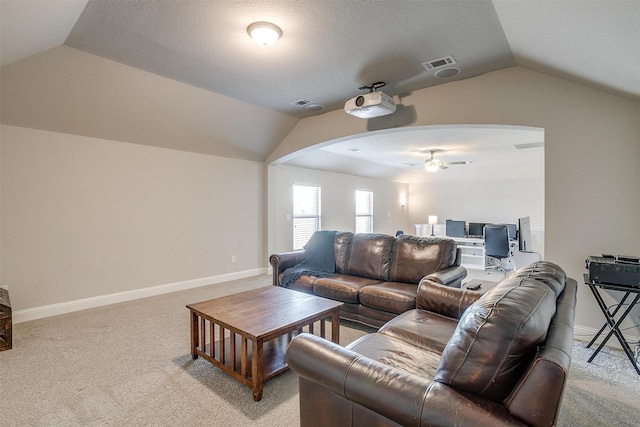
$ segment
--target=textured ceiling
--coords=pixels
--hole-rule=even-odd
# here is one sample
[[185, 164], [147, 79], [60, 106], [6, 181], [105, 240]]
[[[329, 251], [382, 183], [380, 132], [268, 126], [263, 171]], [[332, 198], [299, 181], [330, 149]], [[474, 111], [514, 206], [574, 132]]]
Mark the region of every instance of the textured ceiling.
[[[12, 124], [253, 160], [264, 160], [298, 119], [342, 108], [346, 100], [360, 93], [357, 87], [380, 80], [387, 82], [384, 93], [401, 96], [420, 89], [518, 65], [637, 100], [640, 96], [640, 0], [554, 1], [500, 0], [454, 1], [267, 1], [253, 0], [221, 1], [89, 0], [45, 1], [1, 0], [0, 61], [3, 67], [3, 123]], [[331, 150], [327, 147], [288, 163], [384, 178], [407, 169], [395, 166], [406, 162], [407, 147], [396, 131], [379, 135], [397, 149], [390, 153], [383, 145], [359, 159], [340, 151], [357, 140], [343, 141]], [[187, 89], [180, 91], [202, 101], [184, 108], [180, 105], [149, 104], [141, 110], [134, 98], [141, 81], [149, 93], [160, 89], [167, 93], [180, 89], [136, 71], [141, 70], [201, 89], [204, 94]], [[284, 35], [276, 45], [266, 48], [255, 45], [245, 31], [249, 23], [266, 20], [281, 26]], [[453, 55], [461, 72], [454, 77], [439, 78], [420, 63]], [[60, 43], [76, 50], [132, 67], [130, 71], [60, 49]], [[39, 87], [8, 88], [19, 76], [36, 77]], [[48, 111], [43, 95], [68, 94], [55, 111]], [[303, 99], [325, 106], [324, 110], [313, 111], [290, 105]], [[462, 160], [474, 158], [478, 150], [472, 145], [457, 153]], [[38, 75], [38, 66], [59, 70], [59, 75], [48, 77], [46, 68]], [[88, 118], [81, 122], [72, 120], [77, 110]], [[456, 161], [456, 149], [440, 145]], [[260, 107], [226, 101], [218, 94]], [[459, 140], [450, 127], [449, 140]], [[126, 106], [115, 111], [110, 105]], [[378, 160], [384, 152], [385, 165]], [[120, 116], [118, 128], [112, 122]], [[148, 127], [136, 123], [157, 123]]]
[[[69, 46], [199, 87], [302, 118], [315, 113], [290, 104], [303, 99], [323, 105], [326, 111], [342, 107], [346, 99], [359, 94], [358, 87], [377, 81], [386, 81], [385, 93], [397, 95], [444, 82], [425, 69], [420, 63], [453, 55], [462, 72], [453, 79], [467, 78], [516, 64], [492, 2], [485, 1], [461, 2], [408, 1], [403, 2], [323, 1], [304, 2], [282, 1], [142, 2], [115, 2], [111, 0], [91, 0], [65, 42]], [[283, 36], [277, 44], [267, 48], [258, 46], [249, 38], [245, 28], [253, 22], [267, 20], [282, 27]]]

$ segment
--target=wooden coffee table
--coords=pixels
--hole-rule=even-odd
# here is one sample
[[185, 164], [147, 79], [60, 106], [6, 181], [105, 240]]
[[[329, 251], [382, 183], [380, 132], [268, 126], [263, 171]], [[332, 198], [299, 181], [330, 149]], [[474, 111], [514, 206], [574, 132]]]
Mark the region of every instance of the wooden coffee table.
[[293, 336], [301, 332], [316, 333], [315, 323], [319, 322], [319, 335], [325, 337], [326, 327], [325, 322], [330, 319], [331, 323], [331, 341], [339, 343], [339, 311], [343, 303], [275, 286], [266, 287], [187, 305], [190, 310], [191, 354], [194, 360], [201, 356], [234, 378], [251, 388], [254, 400], [259, 401], [262, 397], [264, 381], [288, 369], [285, 358], [286, 349]]

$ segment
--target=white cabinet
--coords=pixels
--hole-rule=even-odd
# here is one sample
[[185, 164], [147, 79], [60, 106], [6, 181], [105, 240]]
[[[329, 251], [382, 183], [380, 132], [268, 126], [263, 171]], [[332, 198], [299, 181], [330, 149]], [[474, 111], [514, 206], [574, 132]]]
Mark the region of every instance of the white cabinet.
[[[461, 265], [468, 269], [476, 269], [485, 270], [486, 259], [483, 241], [478, 239], [455, 239], [457, 242], [457, 246], [461, 251]], [[464, 240], [466, 241], [459, 241]]]
[[[477, 238], [451, 238], [457, 242], [457, 248], [461, 249], [461, 265], [468, 269], [478, 269], [483, 270], [488, 267], [486, 253], [484, 247], [484, 240]], [[518, 241], [510, 241], [510, 251], [513, 256], [518, 250]]]

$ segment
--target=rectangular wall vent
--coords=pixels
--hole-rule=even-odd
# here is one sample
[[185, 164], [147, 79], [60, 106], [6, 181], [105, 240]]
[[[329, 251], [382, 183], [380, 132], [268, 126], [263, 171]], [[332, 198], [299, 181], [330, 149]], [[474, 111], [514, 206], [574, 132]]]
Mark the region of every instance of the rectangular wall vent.
[[535, 148], [544, 147], [544, 142], [533, 142], [535, 143], [531, 143], [515, 144], [513, 145], [515, 149], [528, 149]]
[[304, 99], [294, 102], [291, 103], [291, 104], [298, 107], [303, 107], [307, 105], [312, 104], [312, 102], [308, 100]]
[[424, 62], [422, 64], [424, 68], [428, 71], [429, 71], [446, 66], [452, 65], [457, 63], [453, 56], [449, 56], [447, 57], [435, 60]]

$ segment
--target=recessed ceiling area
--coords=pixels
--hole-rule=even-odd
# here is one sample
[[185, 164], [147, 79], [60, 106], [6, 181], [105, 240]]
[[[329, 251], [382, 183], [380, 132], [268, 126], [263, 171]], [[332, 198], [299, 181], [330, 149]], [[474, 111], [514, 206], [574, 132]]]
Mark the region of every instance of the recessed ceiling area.
[[[394, 181], [411, 183], [426, 182], [544, 178], [544, 129], [533, 127], [494, 125], [431, 125], [379, 130], [327, 142], [310, 150], [305, 150], [282, 164], [293, 166], [314, 168], [313, 164], [324, 164], [323, 169], [334, 172], [374, 177], [383, 176]], [[430, 151], [435, 151], [434, 158], [443, 162], [469, 162], [465, 164], [452, 165], [433, 173], [425, 172], [424, 163], [430, 156]]]

